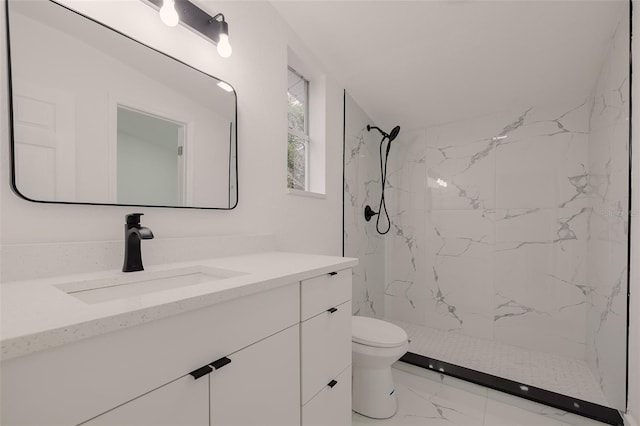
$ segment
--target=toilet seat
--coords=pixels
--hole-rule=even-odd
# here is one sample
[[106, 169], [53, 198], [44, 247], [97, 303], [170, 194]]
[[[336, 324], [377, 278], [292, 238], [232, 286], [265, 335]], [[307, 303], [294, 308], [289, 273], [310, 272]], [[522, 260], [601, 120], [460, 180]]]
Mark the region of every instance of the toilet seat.
[[406, 343], [408, 339], [407, 333], [401, 328], [388, 322], [372, 318], [357, 316], [352, 316], [352, 342], [373, 347], [387, 348], [398, 347]]

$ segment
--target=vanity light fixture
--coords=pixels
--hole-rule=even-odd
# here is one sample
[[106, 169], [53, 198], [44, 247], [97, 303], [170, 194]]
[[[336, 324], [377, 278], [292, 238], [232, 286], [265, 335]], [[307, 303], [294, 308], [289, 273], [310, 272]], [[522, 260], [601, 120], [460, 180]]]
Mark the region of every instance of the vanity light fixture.
[[222, 13], [218, 13], [217, 15], [212, 18], [209, 22], [211, 24], [216, 23], [219, 27], [218, 33], [217, 52], [221, 57], [226, 58], [230, 56], [232, 52], [231, 46], [229, 42], [228, 33], [228, 25]]
[[164, 0], [159, 12], [160, 17], [163, 23], [170, 27], [176, 26], [179, 22], [179, 17], [177, 12], [175, 8], [175, 0]]
[[163, 22], [169, 26], [175, 26], [179, 23], [181, 23], [191, 30], [216, 44], [218, 53], [221, 57], [226, 58], [230, 56], [233, 51], [229, 42], [229, 27], [222, 13], [218, 13], [213, 17], [188, 0], [142, 0], [145, 2], [159, 9], [160, 17]]

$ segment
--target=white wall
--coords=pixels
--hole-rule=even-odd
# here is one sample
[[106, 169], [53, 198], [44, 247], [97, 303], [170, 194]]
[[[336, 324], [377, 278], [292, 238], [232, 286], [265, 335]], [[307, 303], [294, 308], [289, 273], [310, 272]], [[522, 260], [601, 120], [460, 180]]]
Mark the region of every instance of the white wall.
[[286, 190], [286, 91], [287, 44], [296, 45], [309, 59], [313, 60], [270, 4], [263, 2], [223, 2], [207, 3], [210, 13], [223, 12], [230, 26], [230, 38], [234, 51], [230, 58], [222, 59], [215, 53], [215, 46], [181, 27], [171, 29], [160, 23], [156, 13], [142, 2], [132, 0], [119, 2], [96, 0], [80, 2], [66, 2], [100, 20], [194, 66], [231, 83], [238, 93], [239, 191], [239, 206], [233, 211], [196, 210], [44, 204], [34, 204], [18, 198], [10, 191], [9, 140], [7, 127], [6, 70], [6, 55], [2, 55], [0, 86], [3, 90], [0, 109], [2, 124], [2, 168], [0, 184], [2, 245], [12, 244], [112, 240], [122, 240], [122, 227], [125, 214], [137, 209], [145, 213], [143, 223], [152, 229], [157, 238], [231, 234], [274, 233], [280, 249], [294, 251], [339, 255], [341, 251], [341, 187], [342, 89], [327, 76], [326, 127], [327, 194], [325, 199], [290, 196]]

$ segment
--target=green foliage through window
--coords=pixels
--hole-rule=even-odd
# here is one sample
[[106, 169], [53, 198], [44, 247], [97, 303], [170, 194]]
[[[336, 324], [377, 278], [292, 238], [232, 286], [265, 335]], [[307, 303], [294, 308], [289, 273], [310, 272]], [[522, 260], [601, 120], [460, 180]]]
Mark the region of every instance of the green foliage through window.
[[307, 190], [307, 184], [308, 146], [309, 141], [308, 128], [308, 81], [294, 70], [290, 68], [288, 70], [288, 142], [287, 165], [288, 169], [287, 178], [287, 186], [294, 189]]
[[288, 138], [288, 167], [287, 186], [294, 189], [305, 190], [306, 188], [306, 141], [289, 133]]

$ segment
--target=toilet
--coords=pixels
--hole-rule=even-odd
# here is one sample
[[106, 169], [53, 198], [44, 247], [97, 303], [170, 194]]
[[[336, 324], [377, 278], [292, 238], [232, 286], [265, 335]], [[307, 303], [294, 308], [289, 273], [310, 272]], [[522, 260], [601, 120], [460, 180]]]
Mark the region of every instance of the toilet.
[[382, 419], [391, 417], [397, 412], [397, 403], [391, 371], [391, 365], [408, 351], [408, 335], [402, 328], [388, 322], [372, 318], [357, 316], [352, 316], [352, 370], [353, 374], [352, 387], [352, 410], [360, 414], [371, 418]]

